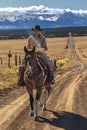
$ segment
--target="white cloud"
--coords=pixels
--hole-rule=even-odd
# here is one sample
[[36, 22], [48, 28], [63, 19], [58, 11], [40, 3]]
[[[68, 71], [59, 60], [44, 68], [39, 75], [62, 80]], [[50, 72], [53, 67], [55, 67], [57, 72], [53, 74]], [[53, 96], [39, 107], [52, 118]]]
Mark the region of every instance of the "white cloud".
[[58, 20], [59, 16], [51, 16], [47, 18], [46, 18], [42, 16], [37, 17], [42, 21], [44, 20], [49, 21], [54, 21]]
[[24, 7], [14, 8], [10, 7], [6, 8], [0, 8], [0, 14], [2, 12], [6, 13], [4, 12], [10, 12], [11, 13], [15, 12], [24, 13], [29, 12], [32, 13], [30, 12], [34, 13], [45, 14], [63, 14], [65, 12], [71, 12], [77, 14], [87, 14], [87, 10], [75, 10], [67, 9], [63, 9], [55, 8], [57, 9], [51, 8], [49, 8], [42, 5], [38, 6], [36, 6]]
[[72, 10], [68, 8], [64, 10], [67, 12], [71, 12], [77, 14], [87, 14], [87, 10]]

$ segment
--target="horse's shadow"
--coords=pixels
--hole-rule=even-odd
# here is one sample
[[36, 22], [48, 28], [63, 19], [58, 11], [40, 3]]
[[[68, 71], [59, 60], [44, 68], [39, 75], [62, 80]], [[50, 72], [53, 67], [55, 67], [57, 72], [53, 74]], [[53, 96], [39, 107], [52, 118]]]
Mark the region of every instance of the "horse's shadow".
[[62, 111], [64, 112], [57, 112], [49, 110], [46, 110], [52, 113], [55, 117], [53, 118], [48, 119], [43, 117], [40, 117], [41, 121], [39, 122], [45, 122], [58, 128], [62, 128], [66, 130], [87, 130], [87, 118], [83, 117], [80, 115], [68, 112]]

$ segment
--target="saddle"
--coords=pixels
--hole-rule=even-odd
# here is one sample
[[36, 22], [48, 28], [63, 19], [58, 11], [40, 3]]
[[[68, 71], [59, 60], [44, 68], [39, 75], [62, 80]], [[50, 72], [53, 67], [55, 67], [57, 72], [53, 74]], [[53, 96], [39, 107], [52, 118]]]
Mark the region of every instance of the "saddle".
[[47, 66], [46, 62], [44, 62], [42, 58], [40, 56], [36, 56], [39, 58], [37, 58], [38, 62], [39, 67], [40, 65], [41, 71], [44, 71], [47, 76], [47, 77], [46, 81], [49, 82], [50, 72], [48, 65]]
[[46, 62], [45, 63], [39, 55], [38, 57], [38, 63], [39, 61], [38, 65], [40, 62], [40, 64], [45, 71], [47, 71], [48, 68]]

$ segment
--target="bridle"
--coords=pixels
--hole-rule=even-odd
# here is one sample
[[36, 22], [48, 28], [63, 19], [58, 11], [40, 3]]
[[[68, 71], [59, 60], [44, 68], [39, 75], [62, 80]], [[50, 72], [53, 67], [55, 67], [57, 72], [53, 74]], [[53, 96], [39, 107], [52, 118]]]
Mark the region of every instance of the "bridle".
[[28, 59], [32, 57], [29, 55], [27, 55], [26, 58], [26, 71], [25, 69], [26, 74], [29, 74], [27, 75], [32, 76], [33, 73], [32, 68], [30, 64]]

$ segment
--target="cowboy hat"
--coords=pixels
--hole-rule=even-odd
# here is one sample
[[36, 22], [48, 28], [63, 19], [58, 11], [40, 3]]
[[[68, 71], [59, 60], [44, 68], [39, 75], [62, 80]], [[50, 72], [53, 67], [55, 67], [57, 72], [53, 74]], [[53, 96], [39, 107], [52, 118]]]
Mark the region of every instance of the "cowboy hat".
[[35, 25], [35, 27], [31, 29], [34, 31], [36, 29], [40, 31], [42, 31], [42, 30], [39, 25]]

